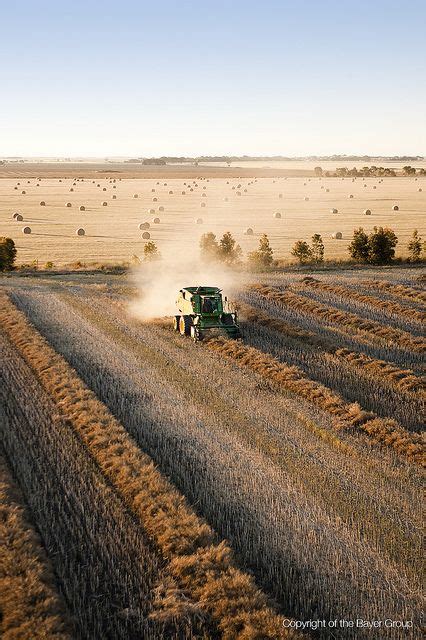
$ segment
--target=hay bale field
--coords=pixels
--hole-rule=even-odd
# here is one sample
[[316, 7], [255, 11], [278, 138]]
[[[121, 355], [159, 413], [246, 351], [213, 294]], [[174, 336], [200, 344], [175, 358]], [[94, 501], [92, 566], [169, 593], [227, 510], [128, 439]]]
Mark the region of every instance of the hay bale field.
[[[78, 183], [78, 196], [90, 213], [90, 217], [74, 203], [66, 201], [71, 184], [70, 178], [44, 177], [37, 190], [34, 183], [27, 187], [25, 196], [15, 189], [16, 177], [0, 178], [0, 236], [12, 237], [17, 243], [21, 235], [19, 226], [14, 226], [10, 215], [19, 209], [25, 220], [30, 219], [34, 234], [30, 243], [26, 243], [18, 250], [17, 263], [27, 263], [37, 258], [42, 262], [50, 260], [56, 265], [92, 258], [100, 262], [125, 261], [133, 254], [138, 255], [140, 239], [135, 231], [141, 211], [149, 211], [160, 198], [161, 223], [155, 243], [165, 250], [176, 242], [192, 244], [198, 236], [193, 222], [202, 206], [205, 229], [219, 235], [230, 230], [245, 253], [256, 248], [256, 239], [243, 233], [248, 227], [255, 228], [257, 233], [267, 233], [277, 258], [289, 258], [295, 240], [311, 237], [314, 222], [316, 231], [322, 235], [327, 258], [346, 258], [347, 254], [345, 243], [332, 242], [336, 217], [330, 211], [339, 211], [339, 229], [345, 238], [350, 238], [355, 228], [363, 225], [368, 231], [373, 223], [366, 223], [365, 209], [374, 210], [374, 225], [392, 227], [399, 238], [397, 252], [405, 249], [414, 228], [424, 235], [422, 221], [426, 205], [426, 179], [406, 177], [386, 178], [380, 183], [369, 177], [364, 182], [322, 177], [321, 186], [317, 180], [307, 181], [305, 177], [288, 175], [283, 192], [283, 178], [256, 177], [243, 197], [233, 197], [239, 184], [245, 189], [249, 181], [233, 178], [210, 178], [210, 183], [186, 180], [187, 185], [200, 184], [185, 189], [185, 198], [176, 197], [182, 190], [183, 178], [167, 178], [167, 187], [156, 184], [158, 177], [117, 180], [117, 196], [121, 206], [104, 206], [97, 195], [106, 182], [86, 180]], [[83, 245], [75, 245], [73, 238], [78, 225], [84, 226], [89, 237]], [[278, 198], [285, 211], [285, 233], [273, 214]], [[348, 183], [355, 198], [348, 198]], [[49, 203], [41, 213], [40, 202]], [[205, 186], [201, 193], [207, 198], [200, 198], [200, 189]]]

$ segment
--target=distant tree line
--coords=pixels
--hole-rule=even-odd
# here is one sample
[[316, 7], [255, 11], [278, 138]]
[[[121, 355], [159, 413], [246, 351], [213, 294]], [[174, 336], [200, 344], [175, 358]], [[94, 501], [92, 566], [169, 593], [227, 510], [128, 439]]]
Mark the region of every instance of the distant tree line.
[[[381, 227], [374, 227], [372, 232], [368, 233], [361, 227], [354, 230], [351, 242], [348, 246], [349, 257], [357, 263], [382, 265], [392, 263], [395, 256], [395, 248], [398, 243], [398, 239], [393, 229]], [[320, 234], [313, 234], [311, 244], [303, 240], [299, 240], [293, 245], [292, 256], [296, 258], [300, 264], [321, 264], [324, 260], [324, 245]], [[407, 246], [408, 253], [410, 262], [417, 262], [421, 260], [426, 248], [416, 228]]]

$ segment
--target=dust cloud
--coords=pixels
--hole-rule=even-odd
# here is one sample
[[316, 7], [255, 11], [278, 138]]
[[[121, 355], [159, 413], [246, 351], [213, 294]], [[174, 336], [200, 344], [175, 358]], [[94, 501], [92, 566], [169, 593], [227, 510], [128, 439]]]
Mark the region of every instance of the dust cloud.
[[144, 262], [132, 271], [132, 280], [137, 288], [138, 294], [136, 298], [129, 306], [129, 313], [141, 320], [146, 321], [175, 314], [175, 303], [179, 290], [187, 286], [216, 286], [222, 289], [224, 294], [231, 299], [242, 282], [243, 274], [222, 264], [215, 263], [206, 263], [200, 259], [199, 253], [198, 238], [184, 247], [172, 245], [165, 251], [160, 247], [162, 256], [161, 260]]

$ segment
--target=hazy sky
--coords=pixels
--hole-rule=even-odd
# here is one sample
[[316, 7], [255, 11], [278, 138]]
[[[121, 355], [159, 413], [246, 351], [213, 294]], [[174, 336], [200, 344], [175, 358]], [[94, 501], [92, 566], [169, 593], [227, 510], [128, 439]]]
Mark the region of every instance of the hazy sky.
[[0, 10], [0, 155], [121, 155], [272, 154], [297, 155], [344, 153], [400, 154], [426, 154], [426, 0], [280, 0], [198, 0], [192, 1], [94, 0], [4, 0]]

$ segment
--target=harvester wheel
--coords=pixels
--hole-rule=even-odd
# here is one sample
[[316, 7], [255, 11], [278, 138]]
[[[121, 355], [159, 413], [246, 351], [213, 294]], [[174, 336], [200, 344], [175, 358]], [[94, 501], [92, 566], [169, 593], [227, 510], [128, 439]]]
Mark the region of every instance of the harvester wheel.
[[189, 336], [192, 322], [190, 316], [184, 315], [186, 316], [180, 316], [179, 325], [179, 330], [181, 335], [184, 335]]
[[202, 339], [201, 338], [199, 331], [196, 327], [196, 326], [192, 324], [190, 328], [190, 335], [194, 342], [197, 342]]
[[179, 327], [180, 320], [180, 316], [176, 315], [178, 316], [174, 316], [173, 321], [173, 330], [177, 332], [179, 332], [180, 328]]

